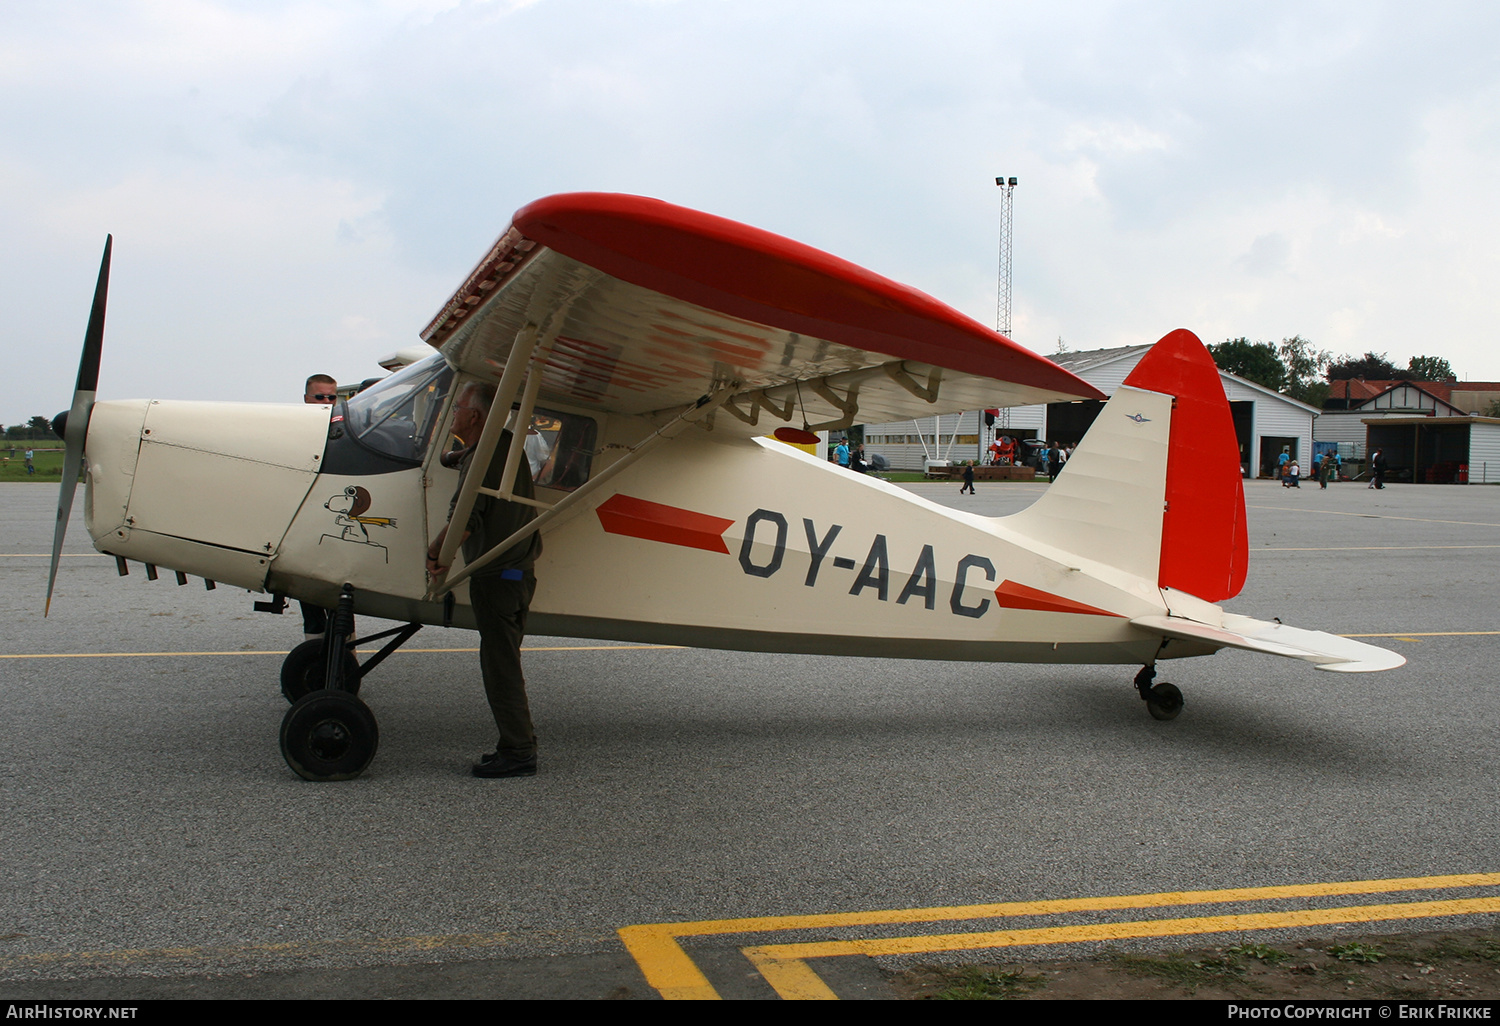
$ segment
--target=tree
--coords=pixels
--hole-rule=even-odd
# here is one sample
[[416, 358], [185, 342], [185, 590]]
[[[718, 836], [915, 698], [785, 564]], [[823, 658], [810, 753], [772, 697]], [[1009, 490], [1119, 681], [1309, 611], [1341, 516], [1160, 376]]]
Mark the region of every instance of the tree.
[[38, 415], [30, 418], [28, 424], [18, 424], [3, 428], [3, 436], [8, 440], [55, 440], [59, 437], [52, 431], [50, 420], [42, 416]]
[[1329, 393], [1329, 386], [1319, 379], [1321, 374], [1332, 358], [1330, 353], [1315, 348], [1312, 343], [1298, 334], [1282, 340], [1277, 351], [1286, 369], [1286, 380], [1283, 393], [1302, 402], [1321, 408]]
[[1457, 382], [1457, 376], [1446, 359], [1432, 356], [1413, 356], [1408, 362], [1408, 370], [1414, 375], [1413, 380], [1431, 382]]
[[1328, 365], [1326, 371], [1326, 380], [1331, 381], [1357, 378], [1367, 380], [1412, 380], [1414, 376], [1411, 371], [1404, 371], [1395, 367], [1384, 354], [1366, 352], [1363, 357], [1343, 356], [1337, 361]]
[[1281, 390], [1286, 378], [1286, 368], [1277, 354], [1275, 347], [1268, 343], [1252, 342], [1247, 338], [1241, 337], [1208, 346], [1209, 351], [1219, 369], [1276, 390]]

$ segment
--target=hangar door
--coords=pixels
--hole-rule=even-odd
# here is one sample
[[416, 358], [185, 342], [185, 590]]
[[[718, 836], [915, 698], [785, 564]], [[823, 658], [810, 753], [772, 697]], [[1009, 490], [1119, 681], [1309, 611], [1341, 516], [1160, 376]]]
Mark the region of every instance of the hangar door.
[[1405, 423], [1384, 425], [1372, 424], [1368, 426], [1368, 451], [1383, 450], [1389, 468], [1388, 480], [1418, 483], [1458, 483], [1469, 462], [1469, 441], [1470, 427], [1468, 423], [1444, 424], [1436, 417], [1433, 423]]
[[1056, 442], [1061, 445], [1076, 445], [1083, 437], [1104, 406], [1104, 402], [1096, 400], [1077, 400], [1079, 401], [1050, 403], [1047, 408], [1045, 433], [1042, 440]]

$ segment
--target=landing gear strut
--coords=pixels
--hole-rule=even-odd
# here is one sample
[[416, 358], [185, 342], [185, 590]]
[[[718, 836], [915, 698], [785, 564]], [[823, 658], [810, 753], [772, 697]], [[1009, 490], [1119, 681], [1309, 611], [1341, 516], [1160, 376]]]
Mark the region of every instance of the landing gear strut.
[[1175, 685], [1168, 683], [1152, 685], [1156, 672], [1154, 664], [1145, 666], [1136, 676], [1134, 682], [1140, 696], [1147, 704], [1148, 711], [1154, 719], [1163, 721], [1175, 719], [1180, 713], [1184, 704], [1182, 693]]
[[282, 666], [281, 683], [284, 696], [293, 703], [283, 719], [280, 734], [281, 751], [289, 767], [301, 777], [313, 781], [349, 780], [360, 775], [374, 758], [378, 745], [378, 726], [372, 712], [356, 695], [363, 677], [419, 630], [421, 624], [408, 624], [362, 640], [392, 639], [361, 666], [353, 652], [353, 586], [345, 583], [324, 639], [306, 642], [290, 652]]

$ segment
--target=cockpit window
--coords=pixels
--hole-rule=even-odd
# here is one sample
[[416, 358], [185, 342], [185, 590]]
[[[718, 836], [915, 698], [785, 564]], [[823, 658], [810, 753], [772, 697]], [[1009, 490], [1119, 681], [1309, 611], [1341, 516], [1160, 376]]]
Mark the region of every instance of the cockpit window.
[[525, 445], [525, 453], [531, 465], [533, 479], [536, 485], [570, 492], [587, 481], [597, 444], [598, 424], [591, 418], [538, 408], [533, 414]]
[[[574, 491], [589, 479], [593, 457], [597, 454], [599, 424], [594, 418], [538, 407], [533, 412], [526, 434], [523, 450], [535, 486], [563, 491]], [[448, 442], [450, 451], [461, 451], [463, 442], [454, 435]], [[518, 407], [516, 403], [507, 422], [507, 428], [513, 429]], [[500, 449], [493, 458], [503, 462], [506, 453]]]
[[361, 445], [382, 454], [416, 462], [423, 458], [451, 384], [454, 373], [441, 354], [435, 354], [398, 371], [347, 400], [344, 427]]

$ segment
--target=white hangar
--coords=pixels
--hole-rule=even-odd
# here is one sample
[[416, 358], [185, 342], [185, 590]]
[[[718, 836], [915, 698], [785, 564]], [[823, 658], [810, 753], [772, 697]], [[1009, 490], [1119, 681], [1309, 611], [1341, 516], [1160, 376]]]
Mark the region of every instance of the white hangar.
[[[883, 454], [894, 469], [923, 470], [925, 459], [977, 460], [997, 433], [1069, 444], [1080, 440], [1103, 404], [1098, 401], [1082, 401], [1000, 409], [993, 426], [986, 425], [983, 410], [883, 424], [864, 425], [863, 436], [866, 452]], [[1313, 424], [1318, 409], [1222, 370], [1219, 374], [1232, 409], [1243, 471], [1250, 476], [1269, 476], [1284, 448], [1308, 470], [1312, 458]], [[1151, 347], [1142, 345], [1054, 355], [1050, 358], [1107, 394], [1114, 393]]]

